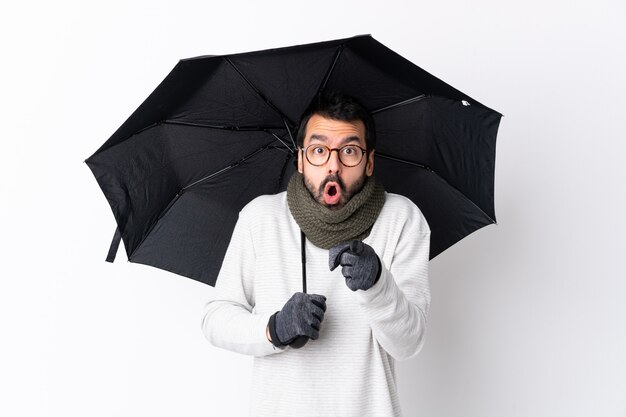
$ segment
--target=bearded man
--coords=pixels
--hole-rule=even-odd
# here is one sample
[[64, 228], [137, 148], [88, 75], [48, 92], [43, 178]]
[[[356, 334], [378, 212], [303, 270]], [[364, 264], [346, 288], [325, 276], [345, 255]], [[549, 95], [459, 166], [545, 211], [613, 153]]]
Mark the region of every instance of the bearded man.
[[[202, 324], [203, 333], [212, 345], [254, 357], [250, 412], [254, 416], [401, 416], [394, 363], [414, 357], [422, 349], [430, 297], [428, 274], [430, 229], [420, 209], [406, 197], [386, 192], [374, 176], [375, 130], [373, 118], [355, 98], [339, 93], [319, 95], [302, 116], [298, 133], [298, 170], [292, 175], [286, 192], [258, 197], [241, 210], [215, 286], [215, 298], [207, 303]], [[302, 292], [302, 273], [304, 258], [308, 291]]]

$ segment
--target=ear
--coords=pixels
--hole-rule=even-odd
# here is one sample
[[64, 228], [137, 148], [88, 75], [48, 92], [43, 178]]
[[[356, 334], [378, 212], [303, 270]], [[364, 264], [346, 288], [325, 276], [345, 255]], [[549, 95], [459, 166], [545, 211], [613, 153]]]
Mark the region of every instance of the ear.
[[298, 161], [297, 166], [298, 164], [298, 169], [299, 173], [303, 174], [303, 169], [302, 152], [303, 154], [302, 150], [299, 149], [298, 152]]
[[374, 156], [375, 150], [372, 150], [369, 155], [367, 159], [366, 168], [366, 175], [368, 176], [372, 176], [374, 168]]

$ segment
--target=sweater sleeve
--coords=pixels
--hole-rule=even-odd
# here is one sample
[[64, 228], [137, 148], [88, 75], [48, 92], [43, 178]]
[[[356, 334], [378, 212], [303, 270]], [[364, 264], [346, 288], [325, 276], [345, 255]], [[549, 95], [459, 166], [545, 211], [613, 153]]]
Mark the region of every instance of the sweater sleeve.
[[381, 258], [382, 271], [378, 282], [366, 291], [360, 290], [356, 292], [357, 299], [370, 323], [374, 338], [395, 360], [405, 360], [416, 356], [423, 346], [427, 315], [430, 303], [430, 292], [428, 280], [428, 268], [430, 244], [430, 230], [421, 212], [415, 205], [402, 228], [391, 263], [387, 266]]
[[254, 314], [254, 275], [255, 255], [253, 242], [248, 220], [243, 210], [240, 214], [215, 285], [214, 298], [205, 305], [201, 327], [205, 337], [212, 345], [238, 353], [256, 356], [264, 356], [283, 351], [287, 348], [277, 348], [266, 338], [266, 329], [270, 316], [274, 313]]

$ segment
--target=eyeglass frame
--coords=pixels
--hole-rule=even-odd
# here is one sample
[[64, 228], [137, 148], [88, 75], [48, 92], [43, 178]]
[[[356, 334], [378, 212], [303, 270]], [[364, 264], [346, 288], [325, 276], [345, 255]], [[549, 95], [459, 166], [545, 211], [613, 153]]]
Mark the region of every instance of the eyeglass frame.
[[[363, 161], [363, 157], [367, 154], [367, 149], [363, 148], [360, 146], [352, 144], [347, 144], [339, 148], [331, 148], [325, 145], [321, 144], [314, 143], [309, 145], [305, 147], [301, 147], [300, 149], [303, 153], [306, 160], [313, 166], [322, 166], [326, 164], [330, 159], [330, 157], [333, 151], [337, 151], [338, 155], [338, 159], [341, 164], [346, 167], [355, 167], [359, 165]], [[327, 159], [324, 163], [317, 165], [312, 163], [309, 159], [307, 153], [307, 149], [312, 146], [322, 146], [330, 150]], [[355, 147], [361, 150], [362, 152], [359, 162], [354, 165], [347, 165], [341, 160], [340, 153], [341, 150], [348, 146]]]

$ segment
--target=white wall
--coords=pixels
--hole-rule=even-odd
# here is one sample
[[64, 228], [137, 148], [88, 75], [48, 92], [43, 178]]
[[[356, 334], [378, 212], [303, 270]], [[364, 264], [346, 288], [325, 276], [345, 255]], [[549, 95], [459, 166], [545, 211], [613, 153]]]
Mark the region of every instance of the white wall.
[[500, 1], [407, 2], [389, 0], [370, 4], [359, 2], [224, 2], [218, 6], [209, 2], [38, 2], [4, 7], [0, 20], [1, 63], [0, 214], [2, 218], [0, 288], [0, 416], [245, 416], [251, 359], [209, 346], [200, 332], [201, 309], [213, 288], [154, 268], [125, 262], [121, 251], [115, 264], [104, 262], [115, 224], [107, 203], [83, 160], [98, 148], [162, 80], [181, 57], [238, 52], [312, 42], [367, 33], [449, 83], [504, 114], [497, 142], [496, 211], [499, 225], [486, 228], [460, 242], [431, 263], [432, 305], [426, 346], [418, 357], [398, 364], [402, 406], [407, 416], [459, 417], [626, 416], [626, 263], [623, 256], [626, 236], [626, 161], [625, 2], [617, 1], [504, 2]]

